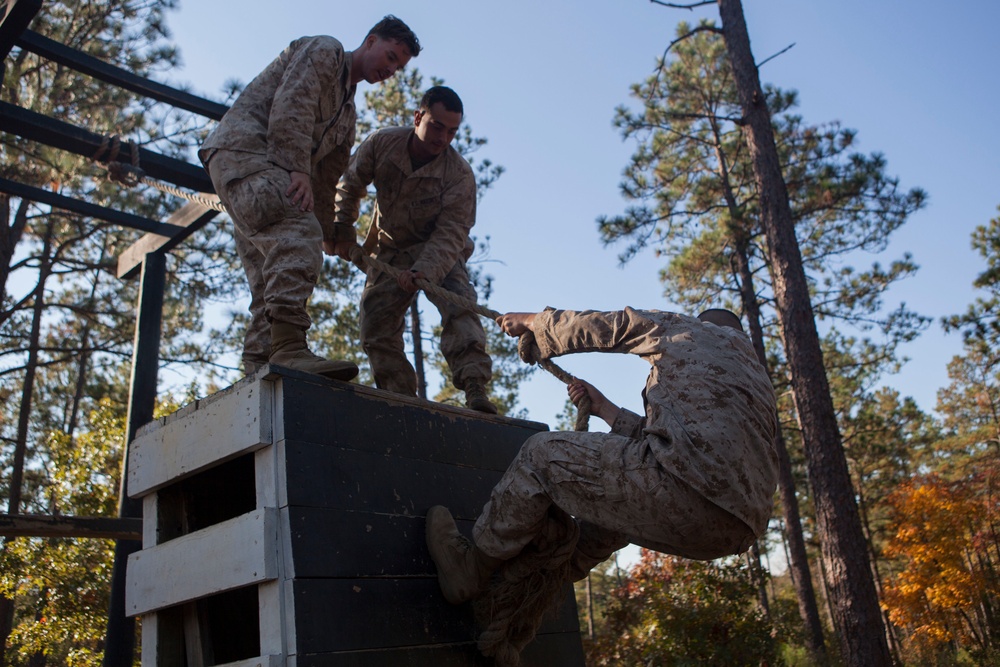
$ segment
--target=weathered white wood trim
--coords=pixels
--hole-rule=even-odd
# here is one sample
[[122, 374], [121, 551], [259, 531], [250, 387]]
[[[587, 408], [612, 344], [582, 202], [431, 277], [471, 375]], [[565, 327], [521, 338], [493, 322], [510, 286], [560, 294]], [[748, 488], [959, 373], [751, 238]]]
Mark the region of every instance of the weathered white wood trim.
[[280, 655], [285, 653], [284, 612], [281, 585], [282, 579], [266, 582], [258, 586], [259, 632], [260, 651], [264, 655]]
[[133, 554], [129, 557], [126, 587], [126, 613], [131, 616], [146, 613], [244, 586], [274, 579], [278, 576], [278, 512], [273, 508], [260, 509]]
[[259, 657], [215, 665], [215, 667], [284, 667], [284, 657], [279, 655], [263, 655]]
[[153, 425], [144, 428], [138, 437], [131, 442], [128, 475], [128, 494], [133, 497], [143, 496], [166, 485], [245, 453], [271, 444], [273, 428], [273, 381], [262, 380], [240, 382], [223, 392], [182, 410], [170, 417], [159, 420], [158, 428]]
[[157, 652], [159, 640], [159, 635], [158, 630], [159, 620], [156, 614], [151, 614], [143, 616], [141, 624], [141, 667], [157, 667]]
[[154, 493], [146, 496], [142, 498], [143, 508], [143, 527], [142, 542], [144, 550], [150, 548], [157, 544], [158, 525], [158, 512], [159, 506], [158, 499], [158, 495]]

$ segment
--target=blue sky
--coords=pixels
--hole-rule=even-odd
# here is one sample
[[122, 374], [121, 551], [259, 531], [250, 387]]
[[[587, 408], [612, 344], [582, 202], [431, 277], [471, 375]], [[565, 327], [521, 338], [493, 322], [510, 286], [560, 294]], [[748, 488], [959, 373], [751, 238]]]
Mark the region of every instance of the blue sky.
[[[635, 145], [624, 143], [612, 124], [615, 106], [629, 102], [628, 87], [649, 75], [680, 21], [718, 15], [712, 6], [693, 12], [661, 7], [644, 0], [528, 1], [439, 0], [433, 3], [289, 1], [183, 0], [168, 20], [185, 65], [166, 80], [190, 85], [196, 92], [217, 98], [227, 78], [248, 81], [293, 39], [306, 34], [331, 34], [352, 49], [383, 14], [394, 13], [414, 28], [426, 50], [411, 62], [426, 78], [441, 77], [464, 98], [467, 123], [490, 143], [479, 152], [507, 170], [481, 203], [475, 234], [491, 236], [495, 291], [489, 305], [496, 310], [535, 310], [545, 307], [615, 309], [625, 307], [671, 309], [657, 277], [664, 260], [646, 253], [620, 269], [615, 248], [602, 248], [596, 232], [596, 217], [621, 212], [625, 205], [617, 186]], [[922, 270], [889, 294], [888, 306], [902, 301], [936, 321], [929, 331], [902, 351], [913, 360], [886, 382], [933, 410], [936, 391], [947, 383], [945, 364], [962, 349], [958, 337], [940, 332], [939, 317], [964, 311], [974, 297], [971, 281], [986, 266], [970, 247], [971, 230], [995, 217], [1000, 199], [1000, 135], [993, 125], [1000, 100], [995, 78], [1000, 46], [992, 31], [1000, 20], [1000, 5], [981, 0], [960, 3], [762, 0], [744, 4], [753, 52], [759, 62], [794, 43], [794, 48], [762, 66], [762, 81], [800, 92], [800, 114], [812, 125], [836, 120], [858, 131], [858, 151], [883, 153], [903, 188], [922, 187], [929, 193], [929, 204], [898, 233], [883, 262], [910, 251]], [[637, 359], [590, 354], [562, 359], [560, 365], [600, 387], [611, 399], [636, 411], [648, 365]], [[541, 372], [521, 392], [531, 419], [552, 423], [566, 398], [561, 382]], [[851, 264], [864, 267], [872, 258], [860, 257]]]

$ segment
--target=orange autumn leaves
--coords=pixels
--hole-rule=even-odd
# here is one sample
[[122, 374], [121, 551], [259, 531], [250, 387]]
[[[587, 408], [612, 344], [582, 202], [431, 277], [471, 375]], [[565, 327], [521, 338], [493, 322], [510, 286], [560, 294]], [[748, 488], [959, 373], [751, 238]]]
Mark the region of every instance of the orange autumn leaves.
[[922, 649], [933, 651], [936, 646], [954, 641], [982, 646], [991, 635], [998, 590], [996, 571], [1000, 554], [996, 527], [999, 507], [993, 493], [993, 475], [985, 474], [958, 483], [948, 482], [937, 476], [928, 476], [908, 481], [890, 496], [894, 529], [885, 547], [885, 555], [895, 560], [895, 572], [886, 583], [882, 604], [894, 624], [908, 629]]

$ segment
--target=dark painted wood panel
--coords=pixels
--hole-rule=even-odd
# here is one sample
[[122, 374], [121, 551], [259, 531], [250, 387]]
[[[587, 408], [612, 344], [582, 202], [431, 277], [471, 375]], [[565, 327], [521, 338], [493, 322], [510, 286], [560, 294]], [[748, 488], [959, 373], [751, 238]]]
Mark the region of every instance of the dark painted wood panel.
[[[472, 642], [459, 644], [429, 646], [346, 653], [326, 653], [301, 655], [297, 656], [297, 667], [492, 667], [494, 662], [480, 654]], [[556, 633], [537, 636], [535, 641], [525, 649], [521, 656], [521, 667], [584, 667], [584, 657], [578, 633]]]
[[457, 518], [475, 519], [488, 500], [493, 487], [502, 476], [501, 472], [435, 462], [401, 458], [367, 451], [329, 447], [306, 442], [285, 440], [285, 476], [287, 480], [287, 505], [319, 507], [424, 517], [429, 506], [445, 504]]
[[415, 399], [397, 398], [387, 392], [341, 383], [303, 380], [285, 375], [282, 368], [284, 424], [286, 438], [326, 445], [357, 449], [404, 458], [445, 462], [503, 472], [528, 436], [545, 429], [544, 424], [482, 415], [472, 411], [439, 405]]
[[[424, 578], [405, 579], [296, 579], [293, 583], [295, 614], [296, 653], [301, 654], [338, 652], [472, 642], [476, 632], [470, 604], [451, 606], [442, 597], [434, 579]], [[545, 619], [540, 634], [579, 632], [575, 604], [567, 584], [567, 601], [558, 609], [558, 616]]]
[[[425, 522], [423, 517], [390, 516], [370, 513], [292, 507], [287, 510], [289, 523], [295, 578], [403, 577], [407, 576], [428, 577], [435, 575], [434, 566], [427, 552], [425, 540]], [[462, 521], [458, 523], [464, 535], [471, 535], [472, 522]]]

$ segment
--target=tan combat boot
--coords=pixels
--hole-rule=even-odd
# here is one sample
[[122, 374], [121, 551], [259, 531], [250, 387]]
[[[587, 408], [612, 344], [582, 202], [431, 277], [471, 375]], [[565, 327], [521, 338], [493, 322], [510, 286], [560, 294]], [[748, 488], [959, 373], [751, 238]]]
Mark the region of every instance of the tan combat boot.
[[489, 399], [483, 383], [477, 380], [471, 380], [466, 383], [464, 391], [466, 396], [466, 406], [471, 409], [490, 414], [498, 414], [498, 409]]
[[352, 379], [358, 375], [359, 369], [354, 363], [348, 361], [328, 360], [314, 354], [307, 347], [305, 329], [285, 322], [271, 322], [271, 349], [269, 363], [323, 376], [333, 379], [347, 381]]
[[262, 367], [268, 363], [267, 357], [245, 356], [242, 359], [244, 367], [245, 375], [249, 377], [253, 375]]
[[459, 532], [450, 511], [442, 506], [434, 506], [428, 511], [426, 519], [426, 540], [428, 549], [437, 569], [440, 587], [445, 598], [451, 604], [460, 604], [479, 596], [485, 589], [491, 575], [504, 561], [489, 557]]

